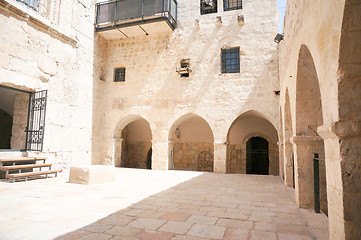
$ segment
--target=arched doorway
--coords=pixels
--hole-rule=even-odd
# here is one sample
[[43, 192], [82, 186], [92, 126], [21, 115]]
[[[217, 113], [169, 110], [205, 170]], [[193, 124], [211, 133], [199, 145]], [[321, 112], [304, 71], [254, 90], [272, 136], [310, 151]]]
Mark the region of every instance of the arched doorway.
[[171, 128], [169, 134], [169, 147], [170, 159], [169, 168], [176, 170], [200, 171], [209, 172], [213, 172], [214, 162], [213, 152], [214, 148], [214, 140], [212, 130], [206, 121], [200, 116], [193, 114], [189, 114], [182, 117], [175, 122]]
[[253, 137], [247, 141], [246, 146], [246, 172], [247, 174], [251, 174], [268, 175], [269, 173], [269, 144], [267, 140], [261, 137]]
[[125, 126], [121, 133], [121, 162], [120, 167], [136, 168], [147, 169], [151, 169], [151, 163], [152, 149], [151, 151], [152, 141], [151, 143], [152, 137], [151, 130], [149, 124], [146, 120], [141, 118], [131, 122]]
[[[228, 132], [227, 143], [227, 163], [226, 167], [227, 173], [234, 173], [245, 174], [253, 171], [260, 172], [254, 174], [264, 174], [279, 175], [279, 169], [278, 146], [277, 144], [278, 140], [278, 135], [277, 131], [271, 123], [261, 113], [252, 110], [245, 113], [238, 117], [232, 124]], [[253, 162], [257, 161], [257, 155], [267, 155], [267, 161], [263, 160], [265, 164], [263, 167], [268, 169], [263, 171], [248, 168], [251, 166], [251, 159], [254, 158]], [[265, 139], [267, 143], [267, 150], [262, 144], [260, 139]], [[256, 153], [259, 149], [263, 153]]]

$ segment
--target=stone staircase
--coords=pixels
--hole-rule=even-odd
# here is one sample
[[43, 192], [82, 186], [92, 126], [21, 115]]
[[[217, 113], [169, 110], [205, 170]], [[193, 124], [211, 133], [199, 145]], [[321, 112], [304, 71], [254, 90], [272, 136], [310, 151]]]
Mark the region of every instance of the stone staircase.
[[0, 157], [0, 178], [7, 179], [12, 182], [15, 182], [15, 180], [24, 180], [26, 181], [30, 179], [34, 179], [38, 177], [43, 177], [47, 178], [49, 175], [54, 174], [56, 178], [58, 171], [56, 170], [51, 170], [52, 164], [46, 164], [46, 157]]

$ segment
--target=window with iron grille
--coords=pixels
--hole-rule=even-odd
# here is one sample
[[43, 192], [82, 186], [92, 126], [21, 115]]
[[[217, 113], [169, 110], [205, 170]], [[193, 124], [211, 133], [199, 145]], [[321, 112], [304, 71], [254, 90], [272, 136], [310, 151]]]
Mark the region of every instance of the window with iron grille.
[[125, 80], [125, 68], [116, 68], [114, 71], [114, 82], [124, 82]]
[[242, 0], [223, 0], [224, 2], [224, 11], [228, 11], [233, 10], [242, 9]]
[[29, 7], [35, 10], [38, 10], [38, 0], [16, 0], [23, 3]]
[[217, 13], [217, 0], [200, 0], [200, 7], [201, 15], [206, 14], [213, 13]]
[[240, 51], [238, 46], [237, 48], [224, 49], [220, 50], [222, 51], [221, 61], [222, 69], [222, 73], [239, 73], [240, 71], [240, 62], [239, 55]]

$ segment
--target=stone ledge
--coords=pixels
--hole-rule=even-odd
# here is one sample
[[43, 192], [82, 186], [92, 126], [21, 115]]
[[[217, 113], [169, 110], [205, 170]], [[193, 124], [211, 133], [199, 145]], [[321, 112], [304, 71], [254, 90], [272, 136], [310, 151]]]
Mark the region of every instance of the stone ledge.
[[106, 165], [91, 165], [87, 166], [71, 166], [70, 169], [69, 182], [71, 183], [84, 184], [93, 184], [106, 182], [113, 181], [114, 179], [114, 174], [115, 168], [114, 166]]
[[60, 29], [55, 26], [49, 21], [24, 5], [20, 3], [13, 0], [0, 0], [0, 7], [7, 9], [25, 20], [29, 21], [37, 25], [43, 29], [54, 35], [59, 38], [63, 41], [68, 43], [74, 47], [78, 47], [78, 41], [68, 35]]

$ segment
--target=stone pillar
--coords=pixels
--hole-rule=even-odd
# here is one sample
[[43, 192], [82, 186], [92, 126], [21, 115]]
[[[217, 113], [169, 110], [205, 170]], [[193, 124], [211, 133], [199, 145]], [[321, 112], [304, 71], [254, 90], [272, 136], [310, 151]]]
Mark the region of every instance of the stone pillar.
[[226, 173], [226, 161], [227, 149], [227, 145], [223, 142], [215, 142], [214, 145], [214, 172], [217, 173]]
[[169, 170], [173, 170], [174, 168], [174, 162], [172, 160], [172, 151], [174, 147], [174, 141], [170, 139], [168, 141], [168, 168]]
[[322, 138], [318, 136], [294, 136], [289, 140], [293, 143], [294, 155], [294, 162], [295, 166], [294, 170], [295, 174], [295, 189], [296, 201], [299, 207], [304, 208], [314, 208], [314, 186], [313, 182], [314, 178], [313, 173], [313, 160], [314, 154], [318, 148], [319, 144], [323, 144]]
[[326, 165], [327, 187], [329, 226], [329, 237], [331, 240], [358, 239], [361, 234], [361, 216], [360, 212], [361, 206], [361, 133], [361, 121], [349, 121], [347, 122], [338, 122], [322, 126], [318, 128], [318, 133], [324, 138], [325, 144]]
[[293, 153], [293, 147], [291, 143], [287, 140], [284, 144], [284, 175], [285, 185], [289, 187], [293, 187], [293, 176], [293, 169], [294, 165], [292, 157]]
[[122, 149], [123, 139], [121, 138], [114, 138], [113, 141], [113, 162], [115, 167], [121, 167], [121, 157]]
[[284, 174], [284, 156], [283, 152], [284, 146], [282, 138], [278, 143], [277, 141], [278, 148], [278, 152], [282, 154], [279, 154], [279, 166], [278, 170], [279, 172], [279, 176], [283, 179], [285, 179]]
[[160, 141], [152, 141], [152, 170], [168, 170], [168, 142]]

